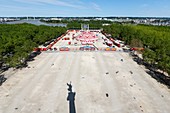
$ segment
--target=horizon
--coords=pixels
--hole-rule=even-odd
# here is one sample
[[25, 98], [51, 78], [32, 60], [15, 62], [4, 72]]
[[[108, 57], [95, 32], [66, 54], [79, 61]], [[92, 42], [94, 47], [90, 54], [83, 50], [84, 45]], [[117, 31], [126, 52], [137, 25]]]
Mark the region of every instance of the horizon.
[[73, 1], [65, 0], [14, 0], [7, 0], [5, 1], [1, 1], [0, 8], [0, 17], [28, 17], [26, 16], [33, 17], [162, 17], [170, 17], [170, 9], [169, 4], [170, 6], [170, 1], [166, 0], [147, 0], [149, 1], [142, 0], [138, 0], [138, 2], [137, 2], [133, 0], [125, 0], [127, 1], [121, 0], [109, 0], [105, 1], [97, 0], [71, 0]]
[[151, 16], [145, 17], [147, 16], [0, 16], [0, 18], [18, 18], [16, 17], [21, 18], [31, 17], [42, 18], [170, 18], [170, 17], [166, 17], [156, 16], [158, 17], [154, 16], [156, 17]]

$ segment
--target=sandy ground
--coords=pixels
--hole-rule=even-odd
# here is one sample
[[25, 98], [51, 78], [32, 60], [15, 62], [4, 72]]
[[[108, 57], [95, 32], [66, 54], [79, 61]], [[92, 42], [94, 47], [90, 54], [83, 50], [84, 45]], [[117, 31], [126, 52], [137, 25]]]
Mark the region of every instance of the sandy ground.
[[[12, 75], [8, 75], [11, 73], [6, 73], [6, 76], [10, 76], [6, 82], [0, 87], [0, 113], [70, 113], [138, 113], [169, 113], [170, 111], [169, 102], [170, 104], [170, 90], [165, 86], [159, 83], [155, 80], [145, 73], [145, 69], [137, 64], [131, 59], [127, 53], [119, 52], [58, 52], [54, 53], [43, 53], [35, 58], [35, 60], [29, 63], [29, 69], [28, 67], [24, 69], [15, 71]], [[68, 91], [68, 85], [66, 84], [71, 82], [72, 88], [71, 86], [72, 91]], [[120, 60], [123, 58], [123, 62]], [[130, 73], [131, 70], [133, 74]], [[72, 112], [69, 110], [73, 110]]]
[[[106, 51], [91, 51], [93, 52], [85, 51], [69, 51], [61, 52], [57, 51], [53, 52], [44, 52], [35, 58], [35, 61], [29, 62], [28, 67], [21, 70], [14, 70], [16, 71], [9, 70], [4, 73], [6, 77], [8, 77], [7, 81], [0, 87], [0, 113], [144, 113], [169, 113], [170, 111], [169, 102], [170, 104], [170, 89], [163, 85], [159, 83], [148, 75], [145, 71], [146, 70], [144, 67], [137, 65], [127, 53], [122, 52], [120, 47], [119, 51], [114, 51], [110, 52]], [[61, 40], [53, 46], [57, 48], [64, 47], [68, 47], [71, 49], [79, 48], [83, 46], [80, 42], [75, 46], [74, 44], [68, 45], [68, 41]], [[94, 46], [98, 48], [106, 48], [107, 46], [103, 44], [104, 40], [102, 39], [103, 35], [98, 33], [98, 41], [94, 43]], [[72, 38], [72, 32], [69, 36], [68, 34], [64, 37], [70, 37], [72, 43], [76, 42]], [[123, 62], [120, 60], [123, 59]]]

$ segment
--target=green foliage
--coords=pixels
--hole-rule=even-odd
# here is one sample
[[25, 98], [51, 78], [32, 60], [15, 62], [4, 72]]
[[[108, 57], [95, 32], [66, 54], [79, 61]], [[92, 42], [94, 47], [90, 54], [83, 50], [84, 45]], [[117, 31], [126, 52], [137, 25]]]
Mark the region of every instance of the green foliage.
[[133, 47], [143, 47], [143, 44], [141, 40], [139, 39], [133, 38], [130, 43], [130, 46]]
[[34, 47], [39, 47], [37, 46], [45, 43], [45, 42], [55, 38], [66, 32], [66, 28], [60, 27], [55, 27], [41, 26], [37, 26], [29, 24], [13, 24], [15, 25], [0, 24], [0, 61], [10, 65], [10, 66], [14, 67], [23, 63], [23, 60], [27, 58], [29, 53], [33, 50]]
[[145, 49], [145, 52], [143, 53], [143, 57], [145, 61], [146, 61], [150, 64], [152, 65], [155, 64], [156, 58], [156, 53], [153, 51], [149, 49]]
[[101, 20], [92, 20], [88, 21], [78, 20], [51, 20], [47, 21], [41, 20], [42, 22], [53, 23], [63, 23], [67, 24], [67, 28], [70, 29], [81, 29], [81, 24], [89, 24], [91, 30], [92, 29], [98, 29], [102, 28], [102, 24], [111, 24], [112, 22], [111, 21]]
[[125, 43], [131, 45], [131, 47], [135, 47], [133, 46], [140, 47], [145, 47], [145, 52], [144, 50], [143, 56], [144, 60], [148, 62], [150, 64], [155, 66], [164, 71], [168, 72], [169, 75], [170, 73], [170, 27], [164, 26], [157, 26], [139, 25], [126, 25], [118, 24], [114, 24], [110, 26], [105, 26], [104, 29], [105, 32], [111, 34], [113, 38], [117, 38], [125, 41]]

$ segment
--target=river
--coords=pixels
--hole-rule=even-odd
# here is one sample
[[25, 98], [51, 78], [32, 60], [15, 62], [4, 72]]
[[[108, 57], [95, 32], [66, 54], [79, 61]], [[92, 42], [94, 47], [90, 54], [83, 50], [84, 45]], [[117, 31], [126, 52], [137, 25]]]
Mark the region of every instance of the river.
[[40, 25], [53, 26], [66, 27], [67, 27], [67, 24], [59, 23], [46, 23], [39, 21], [41, 20], [35, 19], [37, 20], [22, 20], [10, 22], [6, 22], [6, 24], [17, 24], [28, 23], [36, 25]]

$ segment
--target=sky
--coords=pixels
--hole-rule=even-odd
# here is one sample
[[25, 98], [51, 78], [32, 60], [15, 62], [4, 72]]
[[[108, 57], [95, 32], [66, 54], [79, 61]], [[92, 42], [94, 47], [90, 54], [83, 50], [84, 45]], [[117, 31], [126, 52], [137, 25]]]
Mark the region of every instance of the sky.
[[14, 17], [23, 16], [32, 16], [55, 17], [92, 17], [97, 16], [104, 17], [108, 16], [129, 17], [170, 17], [170, 0], [0, 0], [0, 17], [7, 17], [16, 16]]

